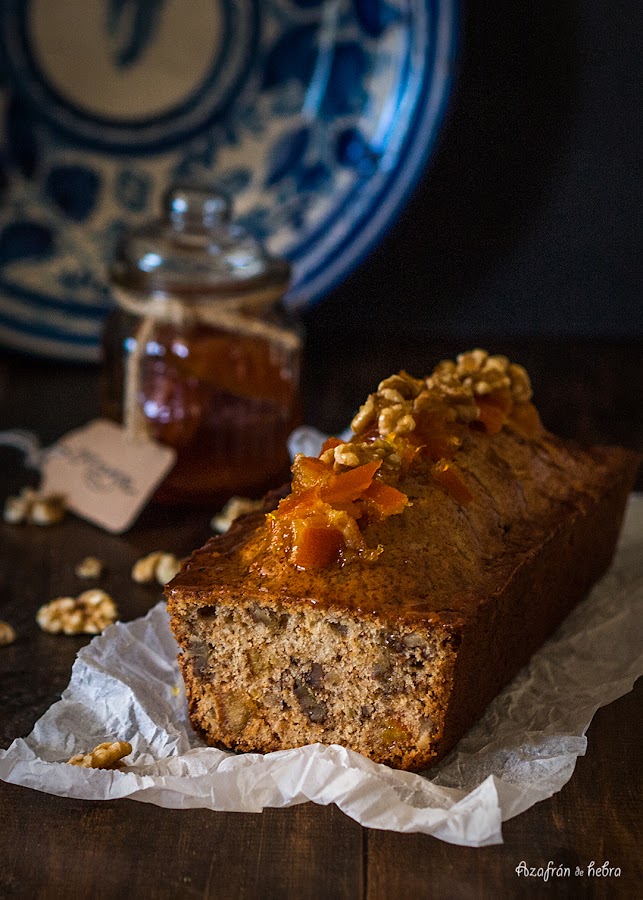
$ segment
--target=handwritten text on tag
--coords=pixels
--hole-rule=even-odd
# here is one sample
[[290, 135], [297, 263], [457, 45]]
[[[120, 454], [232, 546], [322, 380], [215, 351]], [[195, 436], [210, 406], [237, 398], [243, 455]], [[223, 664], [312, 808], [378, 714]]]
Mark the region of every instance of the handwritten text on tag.
[[78, 515], [114, 533], [122, 533], [132, 525], [153, 492], [173, 466], [176, 456], [173, 450], [149, 440], [133, 442], [127, 438], [122, 427], [108, 420], [95, 420], [86, 426], [66, 434], [48, 451], [43, 465], [41, 490], [46, 493], [60, 493], [65, 495], [68, 508]]

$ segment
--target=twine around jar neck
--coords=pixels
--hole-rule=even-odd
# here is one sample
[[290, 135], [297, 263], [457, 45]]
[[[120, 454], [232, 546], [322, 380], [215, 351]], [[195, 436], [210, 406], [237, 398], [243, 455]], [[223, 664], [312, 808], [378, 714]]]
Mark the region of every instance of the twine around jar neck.
[[253, 293], [245, 292], [238, 297], [216, 299], [211, 296], [196, 294], [192, 297], [181, 296], [157, 292], [150, 295], [140, 293], [112, 284], [112, 292], [120, 308], [141, 319], [127, 353], [123, 398], [123, 423], [126, 436], [132, 441], [148, 440], [145, 416], [139, 403], [141, 364], [147, 345], [157, 324], [169, 324], [180, 327], [200, 324], [219, 329], [231, 335], [258, 339], [279, 347], [288, 352], [298, 352], [301, 348], [301, 338], [294, 332], [256, 317], [274, 304], [283, 295], [283, 287], [279, 285], [265, 287]]

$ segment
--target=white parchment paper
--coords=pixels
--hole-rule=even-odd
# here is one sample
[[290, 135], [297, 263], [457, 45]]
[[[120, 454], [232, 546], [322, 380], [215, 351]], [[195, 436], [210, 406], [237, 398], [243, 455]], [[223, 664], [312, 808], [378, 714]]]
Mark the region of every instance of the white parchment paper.
[[[278, 753], [235, 755], [204, 746], [191, 730], [186, 716], [186, 699], [176, 660], [177, 647], [170, 633], [164, 604], [159, 604], [143, 619], [112, 626], [79, 652], [64, 696], [45, 713], [27, 739], [18, 739], [0, 755], [0, 779], [57, 795], [97, 800], [127, 797], [171, 808], [205, 807], [214, 810], [259, 812], [265, 807], [284, 807], [308, 801], [324, 804], [335, 803], [349, 816], [367, 827], [405, 832], [420, 831], [459, 845], [481, 846], [502, 842], [501, 823], [558, 791], [571, 778], [577, 757], [585, 752], [587, 741], [584, 735], [596, 709], [629, 691], [643, 670], [643, 495], [631, 497], [617, 556], [609, 573], [512, 683], [490, 706], [482, 720], [467, 734], [447, 760], [424, 776], [395, 771], [338, 746], [315, 745]], [[134, 748], [123, 771], [89, 770], [66, 765], [67, 758], [109, 739], [129, 740]]]

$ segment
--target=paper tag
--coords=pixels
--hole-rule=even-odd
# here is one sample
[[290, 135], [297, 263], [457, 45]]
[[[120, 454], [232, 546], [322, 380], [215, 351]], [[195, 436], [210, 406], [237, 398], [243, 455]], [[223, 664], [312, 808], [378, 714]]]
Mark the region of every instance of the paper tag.
[[133, 442], [126, 437], [124, 429], [113, 422], [99, 419], [65, 435], [47, 452], [42, 469], [41, 490], [45, 493], [59, 493], [65, 495], [67, 506], [71, 511], [113, 533], [122, 533], [132, 525], [153, 492], [170, 470], [176, 459], [175, 451], [150, 440]]

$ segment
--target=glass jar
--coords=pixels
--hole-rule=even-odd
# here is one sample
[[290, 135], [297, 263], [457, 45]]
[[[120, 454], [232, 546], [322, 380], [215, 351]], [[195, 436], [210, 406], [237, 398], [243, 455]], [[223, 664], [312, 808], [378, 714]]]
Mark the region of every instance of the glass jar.
[[153, 498], [161, 502], [221, 505], [233, 494], [257, 496], [288, 478], [289, 460], [285, 439], [300, 422], [299, 379], [301, 336], [279, 303], [289, 281], [289, 263], [269, 256], [261, 244], [232, 222], [227, 198], [194, 184], [178, 184], [169, 189], [164, 201], [164, 218], [129, 231], [118, 251], [112, 269], [112, 287], [118, 306], [106, 325], [104, 340], [103, 415], [122, 422], [132, 440], [148, 437], [175, 448], [178, 461]]

